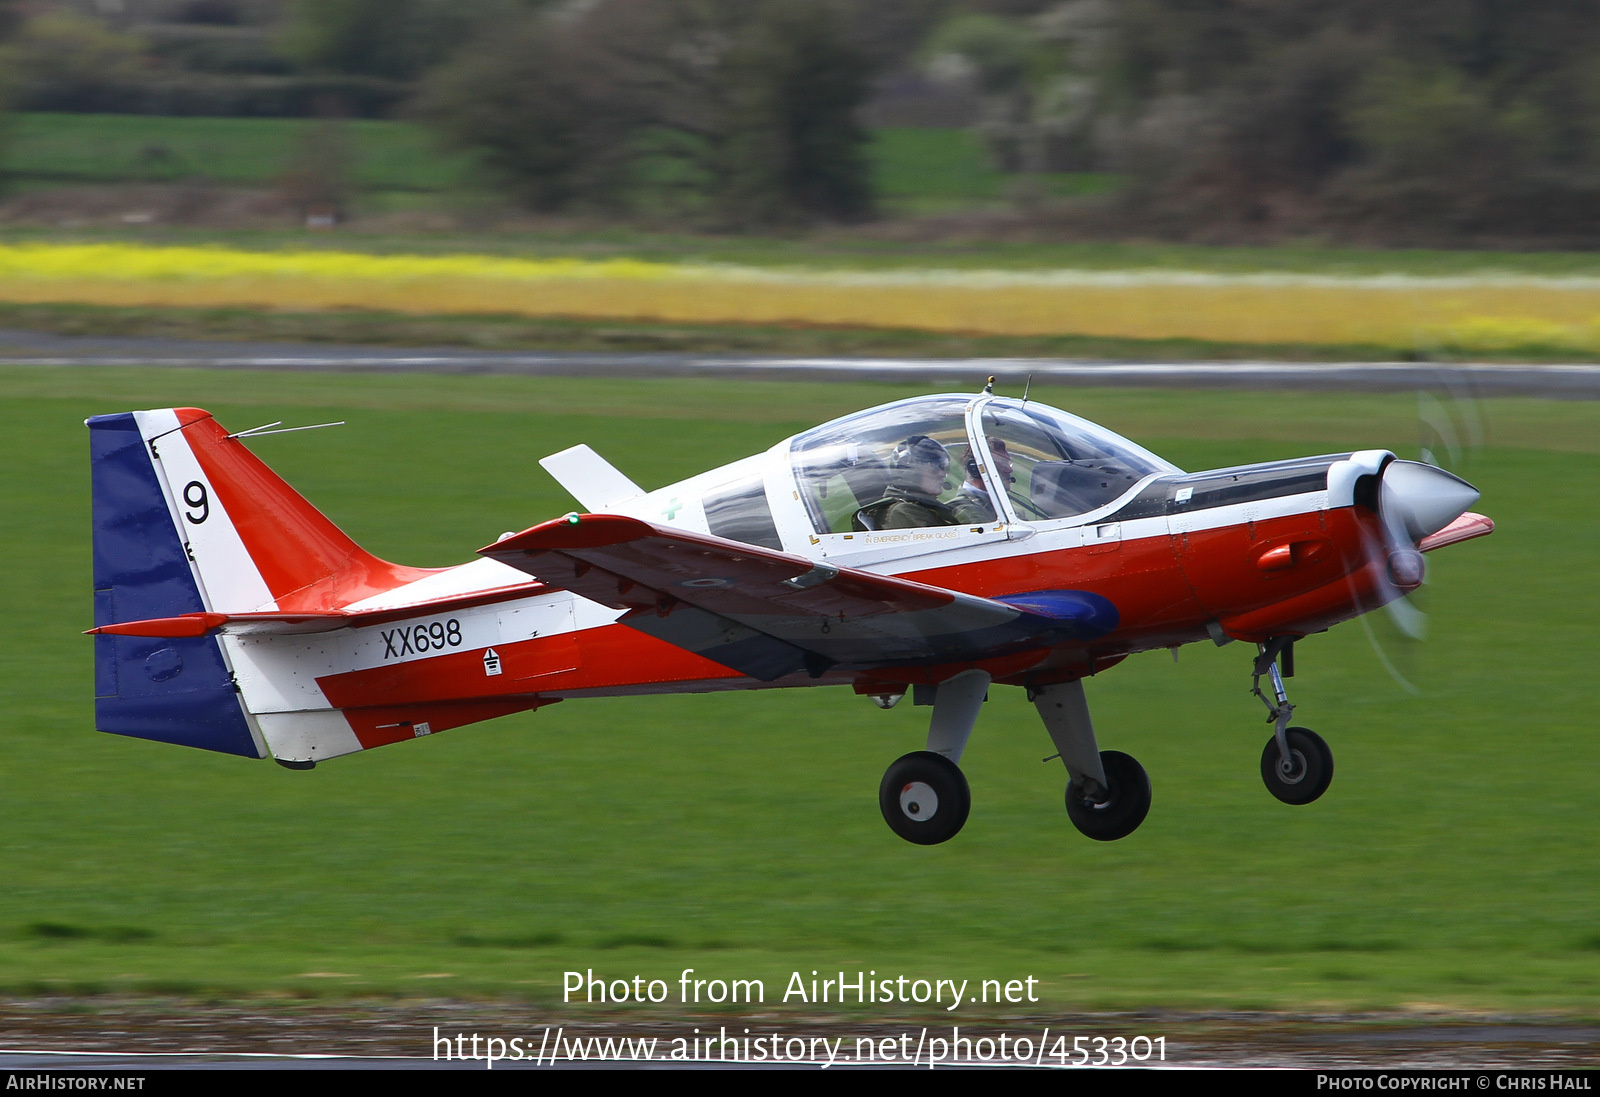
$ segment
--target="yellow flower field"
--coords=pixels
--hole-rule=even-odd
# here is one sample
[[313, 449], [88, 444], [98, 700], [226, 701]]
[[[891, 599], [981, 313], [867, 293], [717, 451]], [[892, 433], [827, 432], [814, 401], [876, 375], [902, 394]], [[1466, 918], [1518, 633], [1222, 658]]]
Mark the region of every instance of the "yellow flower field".
[[331, 252], [255, 252], [218, 248], [21, 244], [0, 246], [0, 301], [145, 306], [243, 306], [281, 310], [366, 309], [426, 314], [477, 313], [699, 323], [778, 324], [895, 328], [994, 335], [1080, 335], [1143, 338], [1183, 338], [1236, 343], [1374, 344], [1391, 347], [1443, 344], [1456, 349], [1494, 351], [1529, 345], [1590, 351], [1600, 348], [1600, 279], [1485, 274], [1454, 277], [1271, 275], [1229, 275], [1174, 271], [835, 271], [660, 263], [635, 260], [525, 259], [470, 255], [394, 256]]

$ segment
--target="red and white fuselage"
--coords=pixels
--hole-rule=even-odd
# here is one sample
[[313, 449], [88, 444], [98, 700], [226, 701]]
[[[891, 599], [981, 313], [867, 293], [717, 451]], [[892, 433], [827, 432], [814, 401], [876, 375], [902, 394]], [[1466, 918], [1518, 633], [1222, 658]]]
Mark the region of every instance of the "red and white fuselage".
[[[545, 462], [586, 508], [485, 547], [476, 561], [436, 571], [391, 565], [364, 552], [202, 410], [141, 411], [92, 419], [95, 471], [97, 705], [103, 730], [306, 764], [574, 697], [835, 684], [886, 696], [981, 668], [991, 681], [1039, 688], [1080, 678], [1137, 651], [1198, 641], [1306, 635], [1379, 606], [1421, 582], [1418, 552], [1490, 531], [1488, 520], [1466, 512], [1477, 493], [1450, 475], [1373, 450], [1189, 475], [1110, 432], [1053, 410], [991, 397], [936, 396], [871, 410], [780, 443], [765, 453], [646, 494], [584, 447]], [[936, 441], [952, 466], [944, 494], [968, 506], [961, 521], [872, 529], [872, 494], [893, 498], [905, 435]]]

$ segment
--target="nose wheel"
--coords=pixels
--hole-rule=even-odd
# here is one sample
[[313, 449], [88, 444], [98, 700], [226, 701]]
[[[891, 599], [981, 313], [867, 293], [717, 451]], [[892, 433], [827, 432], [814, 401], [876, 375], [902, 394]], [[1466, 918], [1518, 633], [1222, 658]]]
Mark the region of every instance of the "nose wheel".
[[1263, 752], [1261, 763], [1262, 777], [1270, 793], [1284, 803], [1299, 805], [1313, 802], [1325, 792], [1333, 776], [1334, 763], [1331, 751], [1323, 739], [1310, 729], [1289, 726], [1285, 732], [1290, 757], [1285, 761], [1276, 735], [1269, 739]]
[[[1332, 779], [1334, 766], [1331, 750], [1322, 738], [1308, 728], [1287, 726], [1295, 706], [1287, 699], [1284, 678], [1293, 676], [1293, 637], [1280, 636], [1258, 646], [1251, 692], [1268, 707], [1268, 721], [1275, 725], [1274, 735], [1267, 743], [1262, 755], [1261, 772], [1268, 791], [1281, 802], [1294, 805], [1308, 804], [1319, 798], [1327, 789]], [[1261, 690], [1260, 678], [1269, 677], [1275, 700], [1269, 700]]]
[[935, 845], [950, 840], [962, 829], [970, 811], [971, 797], [965, 776], [957, 765], [941, 754], [920, 750], [901, 757], [888, 768], [880, 785], [880, 808], [889, 827], [900, 837], [915, 844]]

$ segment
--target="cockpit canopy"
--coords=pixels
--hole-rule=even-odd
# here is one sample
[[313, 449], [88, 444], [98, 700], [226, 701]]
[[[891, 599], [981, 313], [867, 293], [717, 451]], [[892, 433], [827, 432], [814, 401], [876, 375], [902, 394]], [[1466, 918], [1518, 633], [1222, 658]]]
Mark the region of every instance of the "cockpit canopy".
[[1148, 451], [1095, 424], [1041, 404], [988, 396], [940, 395], [906, 400], [844, 417], [797, 436], [791, 447], [791, 465], [813, 525], [822, 534], [886, 528], [1074, 518], [1114, 502], [1151, 474], [1180, 471]]

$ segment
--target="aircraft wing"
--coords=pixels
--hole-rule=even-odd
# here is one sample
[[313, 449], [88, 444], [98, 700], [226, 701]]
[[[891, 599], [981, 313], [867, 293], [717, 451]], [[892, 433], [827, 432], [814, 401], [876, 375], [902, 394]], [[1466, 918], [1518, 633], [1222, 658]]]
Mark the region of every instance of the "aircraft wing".
[[1094, 634], [1104, 631], [1104, 613], [1092, 623], [1040, 611], [893, 577], [819, 563], [794, 555], [617, 515], [585, 514], [551, 521], [485, 548], [480, 553], [535, 576], [542, 582], [625, 612], [621, 622], [758, 679], [769, 681], [803, 669], [816, 677], [833, 665], [868, 666], [977, 659], [1077, 633], [1087, 625]]

